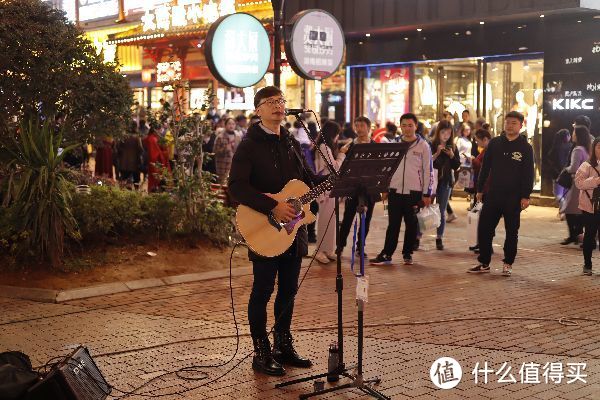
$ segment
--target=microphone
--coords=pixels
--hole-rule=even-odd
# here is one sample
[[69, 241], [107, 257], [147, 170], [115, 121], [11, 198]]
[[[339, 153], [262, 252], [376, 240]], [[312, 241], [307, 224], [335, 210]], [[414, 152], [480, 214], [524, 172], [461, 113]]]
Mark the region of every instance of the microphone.
[[286, 109], [285, 114], [287, 116], [292, 115], [296, 115], [303, 114], [309, 112], [311, 112], [311, 110], [301, 109]]

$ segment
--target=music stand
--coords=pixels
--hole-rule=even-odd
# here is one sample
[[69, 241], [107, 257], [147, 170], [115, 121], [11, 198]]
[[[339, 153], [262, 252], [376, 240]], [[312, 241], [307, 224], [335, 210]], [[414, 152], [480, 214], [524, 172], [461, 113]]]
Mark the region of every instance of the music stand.
[[[388, 191], [391, 178], [407, 151], [409, 144], [401, 143], [368, 144], [356, 144], [351, 147], [339, 171], [339, 176], [335, 181], [330, 196], [335, 198], [336, 227], [336, 241], [339, 249], [340, 240], [339, 231], [339, 197], [354, 197], [358, 199], [357, 212], [364, 214], [368, 196]], [[379, 384], [380, 378], [365, 380], [363, 376], [363, 328], [364, 302], [358, 299], [358, 332], [357, 371], [356, 375], [352, 375], [349, 368], [345, 368], [343, 353], [343, 307], [342, 302], [343, 280], [341, 268], [341, 252], [337, 251], [337, 262], [336, 289], [338, 301], [338, 364], [336, 370], [332, 372], [328, 372], [281, 383], [275, 386], [279, 388], [325, 377], [331, 374], [340, 375], [350, 379], [349, 383], [300, 395], [299, 399], [305, 399], [315, 396], [345, 389], [357, 388], [366, 394], [378, 399], [385, 400], [391, 399], [370, 387], [370, 383]], [[360, 261], [364, 264], [364, 241], [360, 242]], [[360, 225], [363, 230], [365, 225]]]

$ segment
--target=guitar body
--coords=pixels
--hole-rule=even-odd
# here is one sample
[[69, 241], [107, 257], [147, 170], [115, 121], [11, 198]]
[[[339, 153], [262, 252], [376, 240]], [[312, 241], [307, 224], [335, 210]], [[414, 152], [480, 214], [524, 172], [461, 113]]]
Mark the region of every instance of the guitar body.
[[309, 224], [315, 221], [316, 217], [310, 210], [310, 204], [302, 204], [297, 199], [308, 193], [310, 189], [304, 182], [297, 180], [290, 180], [279, 193], [270, 196], [279, 202], [286, 201], [290, 202], [296, 207], [297, 213], [297, 217], [285, 224], [278, 224], [272, 218], [247, 206], [239, 205], [236, 214], [236, 222], [237, 228], [248, 246], [254, 252], [265, 257], [274, 257], [282, 254], [291, 246], [296, 236], [298, 230], [302, 225]]

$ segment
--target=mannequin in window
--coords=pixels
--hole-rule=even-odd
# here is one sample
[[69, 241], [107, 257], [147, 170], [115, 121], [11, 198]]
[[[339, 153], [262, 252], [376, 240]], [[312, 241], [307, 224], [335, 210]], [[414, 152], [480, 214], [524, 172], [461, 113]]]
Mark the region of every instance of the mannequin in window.
[[528, 108], [526, 120], [527, 124], [527, 135], [529, 139], [533, 139], [534, 135], [538, 134], [539, 122], [539, 116], [541, 109], [542, 104], [541, 100], [542, 96], [542, 90], [537, 88], [534, 92], [534, 103]]
[[417, 82], [417, 93], [421, 106], [434, 106], [437, 102], [437, 95], [436, 84], [434, 80], [429, 76], [429, 69], [425, 69], [424, 74]]
[[502, 100], [499, 98], [493, 100], [493, 117], [491, 121], [493, 129], [494, 135], [498, 135], [502, 132], [504, 124], [504, 116], [503, 118], [504, 113], [502, 107]]
[[527, 120], [529, 108], [529, 104], [525, 101], [525, 95], [523, 91], [519, 90], [515, 95], [516, 101], [512, 108], [512, 111], [517, 111], [524, 115], [525, 119], [525, 123], [521, 131], [521, 133], [525, 132], [527, 129]]

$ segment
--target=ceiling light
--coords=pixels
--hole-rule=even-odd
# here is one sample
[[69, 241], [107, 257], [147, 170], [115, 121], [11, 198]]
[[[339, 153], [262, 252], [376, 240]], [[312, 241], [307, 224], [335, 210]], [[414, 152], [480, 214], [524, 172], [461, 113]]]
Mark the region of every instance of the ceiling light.
[[600, 15], [597, 15], [592, 18], [596, 19], [600, 19]]
[[459, 32], [455, 32], [454, 35], [457, 36], [459, 35]]
[[579, 20], [576, 22], [580, 23], [583, 21]]
[[518, 49], [519, 51], [523, 51], [528, 50], [528, 47], [519, 47]]
[[480, 25], [484, 25], [486, 23], [484, 21], [480, 21], [479, 23]]
[[422, 31], [422, 28], [417, 28], [417, 31], [420, 32]]
[[366, 37], [370, 37], [372, 35], [370, 33], [366, 33], [365, 35]]
[[404, 40], [407, 41], [410, 39], [407, 37], [405, 37]]
[[362, 45], [364, 43], [361, 41], [359, 41], [359, 45]]
[[540, 18], [544, 18], [545, 16], [546, 15], [542, 14], [541, 13]]
[[470, 34], [471, 36], [471, 31], [468, 30], [464, 33], [469, 36]]

